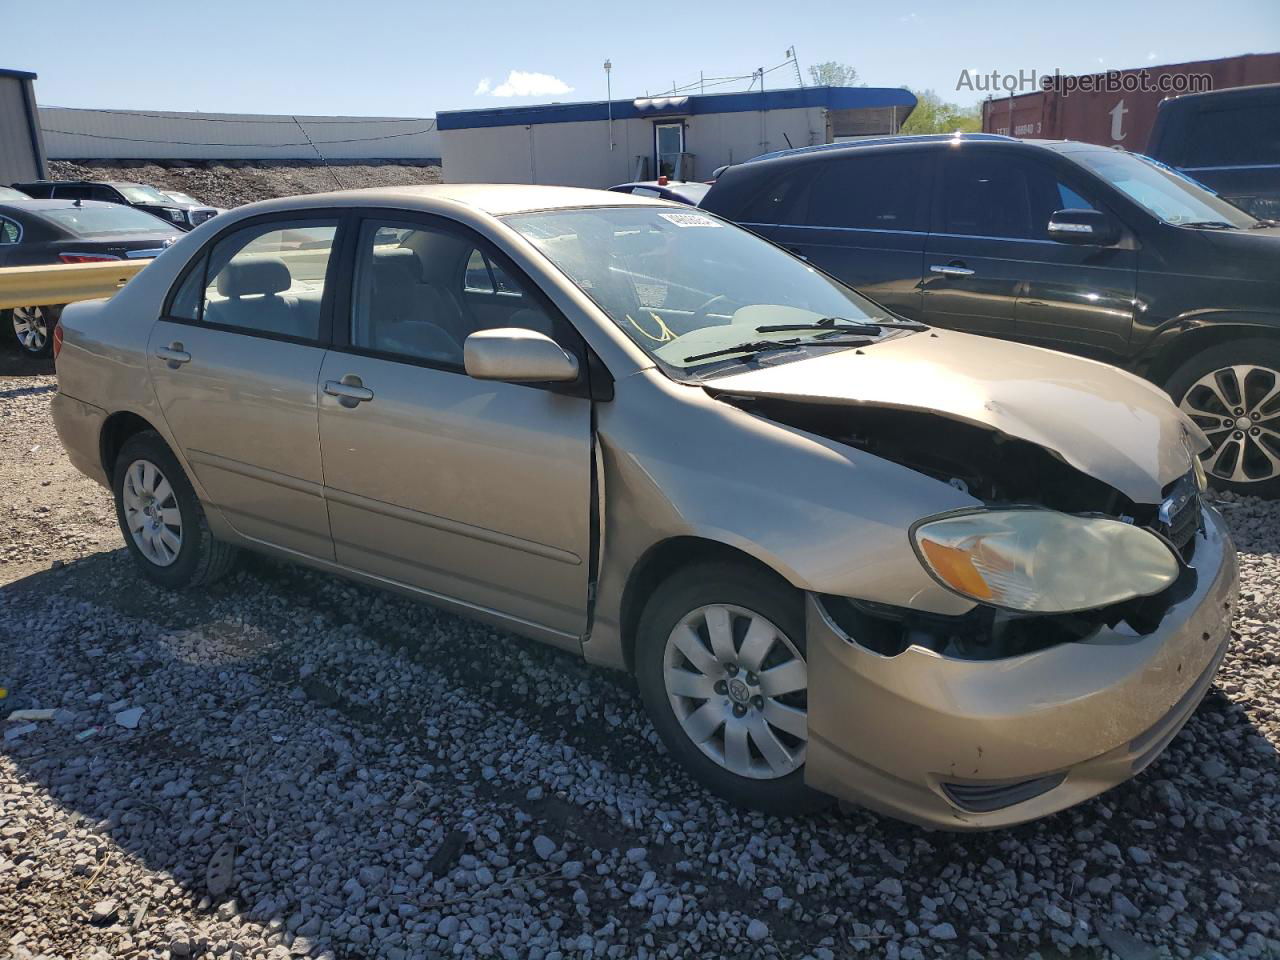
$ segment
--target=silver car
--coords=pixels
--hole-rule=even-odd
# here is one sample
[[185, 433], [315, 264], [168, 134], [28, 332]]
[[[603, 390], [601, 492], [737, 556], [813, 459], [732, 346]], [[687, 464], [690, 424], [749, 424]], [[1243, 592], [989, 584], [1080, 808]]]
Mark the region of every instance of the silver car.
[[733, 802], [777, 813], [802, 813], [839, 797], [936, 828], [989, 828], [1037, 818], [1093, 796], [1144, 769], [1181, 728], [1212, 681], [1225, 649], [1237, 582], [1235, 553], [1220, 516], [1201, 499], [1203, 434], [1152, 385], [1099, 363], [906, 322], [758, 237], [703, 212], [650, 198], [559, 187], [443, 185], [336, 193], [258, 203], [223, 214], [185, 236], [109, 301], [68, 307], [58, 330], [56, 426], [74, 465], [112, 490], [128, 548], [148, 578], [175, 589], [212, 582], [246, 547], [389, 588], [633, 673], [659, 734], [694, 778]]

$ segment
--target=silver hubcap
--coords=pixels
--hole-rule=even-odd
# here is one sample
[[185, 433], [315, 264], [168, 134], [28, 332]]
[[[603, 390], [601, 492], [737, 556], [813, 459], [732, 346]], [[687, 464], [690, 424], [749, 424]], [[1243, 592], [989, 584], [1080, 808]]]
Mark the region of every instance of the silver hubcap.
[[12, 320], [14, 331], [18, 341], [24, 350], [31, 352], [38, 352], [44, 349], [49, 337], [47, 318], [42, 307], [17, 307], [12, 310]]
[[792, 773], [804, 763], [807, 734], [807, 665], [796, 647], [775, 625], [762, 616], [742, 607], [716, 604], [690, 611], [672, 630], [664, 652], [664, 678], [669, 700], [683, 730], [704, 754], [735, 775], [762, 780], [775, 779]]
[[1212, 447], [1201, 456], [1206, 472], [1218, 478], [1239, 483], [1261, 482], [1280, 476], [1280, 372], [1266, 367], [1244, 364], [1216, 369], [1195, 382], [1182, 399], [1180, 407], [1208, 436]]
[[176, 560], [182, 544], [182, 520], [173, 489], [158, 467], [148, 460], [137, 460], [130, 465], [126, 473], [122, 498], [127, 526], [135, 544], [149, 561], [159, 566], [169, 566]]

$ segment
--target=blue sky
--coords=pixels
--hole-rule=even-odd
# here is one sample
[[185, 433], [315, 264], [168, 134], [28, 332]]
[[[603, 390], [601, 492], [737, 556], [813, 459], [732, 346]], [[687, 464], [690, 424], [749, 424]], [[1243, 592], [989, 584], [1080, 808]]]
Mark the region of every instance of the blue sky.
[[[1280, 3], [1275, 0], [1172, 0], [1152, 5], [1082, 0], [1055, 3], [997, 2], [971, 5], [946, 2], [859, 3], [835, 0], [739, 0], [735, 3], [671, 4], [672, 13], [639, 12], [644, 5], [496, 0], [474, 2], [278, 0], [133, 1], [108, 13], [100, 3], [0, 0], [0, 20], [9, 39], [0, 66], [36, 71], [38, 100], [44, 105], [272, 113], [431, 116], [436, 110], [604, 98], [603, 60], [610, 58], [615, 98], [639, 96], [709, 76], [738, 75], [784, 63], [786, 48], [794, 44], [801, 66], [830, 59], [853, 64], [868, 85], [932, 88], [949, 101], [973, 103], [982, 95], [955, 89], [961, 70], [1010, 73], [1030, 69], [1081, 73], [1280, 49]], [[788, 66], [768, 74], [767, 87], [795, 86], [795, 71]], [[718, 90], [746, 89], [746, 80]]]

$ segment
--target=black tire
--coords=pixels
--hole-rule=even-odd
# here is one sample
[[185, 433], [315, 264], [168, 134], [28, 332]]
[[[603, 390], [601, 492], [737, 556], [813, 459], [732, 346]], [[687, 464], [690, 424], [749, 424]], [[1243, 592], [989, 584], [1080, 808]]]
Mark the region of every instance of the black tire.
[[804, 785], [804, 765], [777, 779], [760, 779], [736, 774], [706, 754], [685, 731], [668, 694], [665, 677], [667, 641], [678, 624], [692, 612], [709, 605], [730, 605], [762, 616], [784, 633], [803, 659], [805, 649], [803, 595], [779, 578], [745, 564], [711, 562], [685, 568], [662, 583], [648, 599], [638, 624], [635, 653], [635, 674], [644, 705], [667, 748], [702, 785], [735, 805], [777, 815], [803, 815], [828, 807], [833, 799]]
[[[1280, 396], [1261, 405], [1255, 403], [1274, 386], [1280, 386], [1280, 342], [1263, 339], [1244, 339], [1220, 344], [1198, 353], [1175, 371], [1164, 386], [1175, 403], [1184, 408], [1205, 431], [1213, 445], [1212, 452], [1202, 459], [1213, 486], [1219, 489], [1272, 499], [1280, 497], [1280, 473], [1258, 447], [1263, 443], [1280, 460], [1280, 436], [1272, 439], [1264, 431], [1267, 427], [1280, 435]], [[1204, 378], [1237, 365], [1256, 368], [1257, 372], [1248, 374], [1240, 396], [1238, 377], [1224, 373], [1218, 391], [1228, 400], [1239, 399], [1239, 404], [1226, 408], [1208, 387], [1201, 385]], [[1236, 410], [1256, 425], [1257, 435], [1250, 433], [1255, 427], [1239, 430], [1224, 426], [1237, 418]], [[1244, 472], [1254, 474], [1252, 479], [1231, 478], [1238, 464], [1240, 447], [1245, 451]], [[1217, 417], [1196, 415], [1183, 404], [1221, 414]]]
[[5, 325], [20, 353], [25, 356], [38, 359], [49, 358], [53, 352], [53, 331], [61, 311], [60, 307], [52, 306], [15, 307], [5, 311]]
[[[123, 445], [113, 465], [113, 490], [118, 521], [127, 547], [143, 573], [154, 582], [169, 589], [199, 588], [211, 584], [228, 573], [236, 562], [238, 551], [234, 546], [216, 540], [210, 532], [204, 512], [191, 484], [171, 450], [157, 432], [148, 430], [133, 435]], [[164, 504], [174, 504], [180, 515], [180, 545], [170, 563], [163, 565], [148, 557], [130, 529], [125, 507], [126, 481], [131, 467], [138, 462], [148, 462], [158, 468], [171, 489], [171, 499], [166, 498]]]

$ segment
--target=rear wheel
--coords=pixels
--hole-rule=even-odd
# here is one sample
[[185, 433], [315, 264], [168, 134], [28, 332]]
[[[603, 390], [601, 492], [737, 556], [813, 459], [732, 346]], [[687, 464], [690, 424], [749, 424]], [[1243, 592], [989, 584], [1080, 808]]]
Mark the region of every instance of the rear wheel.
[[115, 461], [113, 481], [118, 520], [128, 549], [145, 575], [162, 586], [174, 588], [210, 585], [233, 567], [237, 549], [212, 537], [201, 505], [180, 464], [158, 433], [146, 430], [127, 439]]
[[1195, 356], [1175, 372], [1166, 386], [1175, 403], [1205, 432], [1211, 447], [1200, 456], [1205, 469], [1215, 487], [1239, 493], [1267, 497], [1280, 497], [1280, 344], [1266, 340], [1243, 340], [1218, 345]]
[[827, 806], [831, 799], [805, 786], [804, 769], [807, 741], [808, 685], [802, 596], [783, 581], [745, 565], [715, 563], [690, 567], [664, 582], [648, 601], [639, 623], [636, 652], [637, 679], [646, 708], [668, 748], [702, 784], [734, 804], [777, 814], [802, 814]]
[[28, 356], [42, 358], [52, 356], [52, 339], [53, 329], [57, 319], [58, 308], [51, 306], [33, 306], [29, 307], [15, 307], [10, 312], [11, 325], [16, 342], [20, 350]]

